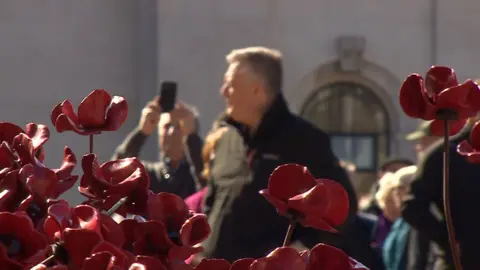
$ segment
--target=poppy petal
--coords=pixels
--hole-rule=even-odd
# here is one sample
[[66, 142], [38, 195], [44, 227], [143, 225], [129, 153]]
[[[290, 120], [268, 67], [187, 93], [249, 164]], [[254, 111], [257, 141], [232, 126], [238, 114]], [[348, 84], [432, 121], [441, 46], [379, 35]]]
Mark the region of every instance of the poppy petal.
[[103, 163], [101, 167], [102, 174], [103, 174], [105, 179], [111, 179], [109, 182], [113, 185], [119, 184], [125, 179], [132, 175], [138, 168], [142, 168], [144, 167], [141, 162], [138, 158], [132, 157], [134, 158], [127, 158], [110, 161]]
[[122, 251], [111, 243], [110, 243], [106, 241], [102, 241], [92, 250], [92, 254], [97, 253], [103, 252], [107, 252], [112, 256], [115, 258], [114, 261], [115, 266], [119, 267], [123, 269], [126, 263], [127, 257]]
[[307, 217], [312, 216], [319, 218], [321, 218], [331, 225], [337, 226], [343, 223], [348, 216], [349, 206], [349, 202], [348, 195], [344, 188], [337, 182], [326, 179], [317, 179], [317, 185], [308, 191], [291, 198], [288, 202], [289, 207], [294, 209], [302, 213]]
[[150, 255], [156, 255], [160, 251], [167, 250], [176, 245], [170, 240], [167, 231], [164, 224], [158, 221], [145, 221], [147, 222], [138, 223], [135, 229], [134, 236], [136, 241], [133, 245], [133, 248], [136, 254], [149, 256]]
[[78, 205], [72, 209], [72, 222], [74, 226], [78, 226], [80, 228], [93, 231], [100, 235], [101, 235], [100, 217], [100, 214], [98, 210], [90, 206], [86, 205]]
[[84, 173], [80, 181], [80, 185], [78, 189], [80, 193], [88, 197], [98, 199], [97, 197], [103, 196], [105, 190], [109, 184], [104, 179], [102, 172], [98, 163], [97, 158], [95, 154], [85, 154], [82, 159], [82, 168]]
[[424, 90], [423, 79], [420, 75], [416, 74], [412, 74], [407, 77], [401, 86], [399, 94], [399, 98], [400, 104], [403, 110], [409, 117], [416, 118], [421, 118], [427, 120], [433, 119], [433, 115], [427, 115], [427, 107], [429, 105], [424, 98], [422, 93]]
[[457, 146], [457, 153], [458, 153], [463, 156], [467, 156], [471, 154], [476, 152], [476, 151], [466, 139], [459, 144]]
[[53, 197], [53, 198], [57, 198], [64, 193], [74, 186], [78, 179], [78, 176], [72, 176], [70, 177], [57, 182], [56, 188], [55, 190], [55, 194]]
[[458, 118], [461, 119], [471, 117], [475, 115], [477, 111], [472, 110], [472, 102], [468, 99], [473, 91], [478, 91], [478, 85], [471, 80], [467, 80], [462, 84], [451, 87], [444, 90], [438, 94], [437, 101], [437, 108], [442, 109], [448, 109], [456, 112]]
[[288, 206], [286, 202], [282, 200], [276, 198], [270, 195], [269, 191], [266, 188], [265, 190], [261, 190], [259, 193], [264, 196], [266, 200], [276, 208], [277, 212], [281, 215], [286, 215], [288, 212]]
[[5, 142], [10, 145], [14, 144], [13, 143], [14, 138], [18, 135], [22, 133], [25, 133], [22, 128], [12, 123], [6, 122], [0, 122], [0, 142]]
[[15, 157], [11, 149], [7, 143], [5, 142], [1, 142], [0, 147], [0, 169], [13, 167], [13, 165], [15, 161]]
[[114, 96], [112, 99], [111, 103], [106, 116], [106, 122], [104, 128], [104, 130], [111, 131], [115, 131], [119, 129], [125, 121], [127, 119], [128, 113], [128, 105], [126, 100], [122, 97], [118, 96]]
[[135, 264], [130, 267], [129, 270], [167, 270], [167, 267], [159, 260], [155, 258], [147, 256], [136, 256], [135, 260]]
[[106, 111], [111, 102], [111, 98], [110, 94], [106, 91], [102, 89], [95, 89], [86, 97], [82, 100], [78, 108], [78, 116], [79, 122], [83, 127], [87, 129], [94, 128], [99, 128], [104, 126], [106, 119]]
[[[449, 136], [452, 136], [460, 132], [467, 123], [467, 119], [462, 119], [460, 120], [453, 120], [448, 122], [449, 124]], [[436, 136], [444, 136], [444, 120], [435, 120], [430, 123], [430, 131], [431, 135]]]
[[192, 246], [202, 242], [210, 236], [211, 229], [207, 219], [207, 216], [203, 214], [195, 214], [186, 220], [180, 230], [180, 240], [184, 246]]
[[174, 194], [162, 192], [161, 193], [150, 195], [147, 202], [148, 206], [147, 210], [148, 212], [148, 217], [152, 220], [160, 221], [164, 223], [168, 227], [167, 230], [175, 231], [179, 231], [183, 225], [189, 214], [189, 210], [187, 206], [182, 198]]
[[66, 228], [63, 233], [64, 246], [67, 251], [69, 255], [69, 260], [70, 264], [75, 265], [82, 265], [84, 260], [90, 255], [93, 249], [101, 240], [101, 236], [97, 232], [89, 230], [83, 229], [72, 229]]
[[71, 177], [71, 173], [72, 173], [77, 163], [77, 160], [75, 155], [71, 149], [67, 146], [65, 146], [64, 151], [63, 160], [60, 168], [54, 170], [54, 171], [57, 175], [60, 180], [66, 179]]
[[119, 225], [121, 226], [124, 236], [125, 242], [124, 246], [129, 247], [133, 244], [135, 240], [135, 236], [134, 231], [135, 233], [135, 228], [139, 222], [137, 220], [133, 219], [123, 219], [125, 220], [121, 221]]
[[472, 147], [477, 150], [480, 150], [480, 121], [476, 121], [472, 127], [469, 138]]
[[[48, 213], [48, 219], [45, 221], [44, 230], [46, 234], [52, 237], [57, 233], [57, 231], [61, 233], [61, 231], [72, 226], [71, 218], [72, 216], [70, 205], [65, 201], [61, 201], [57, 203], [50, 206], [47, 211]], [[53, 222], [56, 224], [56, 227], [48, 223]]]
[[229, 264], [226, 260], [220, 259], [203, 259], [195, 268], [195, 270], [213, 270], [211, 269], [220, 270], [230, 270], [230, 262]]
[[274, 170], [270, 176], [268, 185], [269, 195], [278, 199], [283, 200], [287, 200], [292, 197], [304, 192], [312, 188], [316, 183], [315, 179], [310, 173], [307, 168], [307, 167], [296, 164], [286, 164], [278, 167]]
[[440, 93], [444, 90], [451, 87], [458, 85], [458, 82], [454, 70], [448, 67], [442, 66], [432, 66], [427, 72], [425, 79], [425, 90], [428, 97], [435, 103], [437, 103], [437, 98]]
[[193, 246], [173, 246], [169, 249], [168, 253], [168, 257], [170, 262], [174, 264], [177, 264], [182, 263], [188, 259], [191, 256], [195, 254], [199, 253], [203, 251], [203, 247], [199, 246], [191, 247]]
[[349, 257], [341, 250], [337, 248], [328, 245], [322, 244], [318, 244], [311, 250], [310, 255], [309, 262], [306, 270], [328, 269], [331, 270], [342, 270], [351, 269], [352, 265], [350, 263]]
[[41, 198], [56, 198], [56, 190], [57, 178], [55, 173], [51, 170], [45, 167], [41, 167], [35, 166], [31, 164], [27, 164], [19, 171], [20, 178], [24, 183], [28, 190], [33, 194]]
[[25, 134], [18, 134], [14, 139], [12, 147], [14, 149], [18, 156], [22, 165], [29, 164], [36, 164], [35, 156], [35, 152], [31, 139]]
[[[73, 106], [69, 100], [65, 100], [61, 103], [60, 108], [61, 106], [61, 114], [65, 115], [65, 116], [73, 122], [74, 126], [79, 126], [79, 119], [77, 114], [76, 114], [74, 109]], [[57, 117], [58, 118], [60, 115], [57, 116]]]
[[[269, 255], [264, 258], [259, 259], [255, 260], [251, 266], [250, 265], [250, 270], [267, 270], [271, 269], [282, 270], [305, 269], [306, 265], [303, 259], [295, 249], [288, 247], [280, 247], [271, 252]], [[323, 269], [322, 267], [318, 269]]]
[[26, 135], [32, 139], [32, 143], [35, 150], [37, 150], [44, 145], [47, 140], [49, 139], [50, 135], [50, 133], [48, 127], [44, 125], [38, 125], [34, 123], [28, 123], [26, 127]]
[[314, 228], [318, 230], [325, 231], [332, 233], [337, 233], [338, 231], [334, 228], [335, 224], [330, 224], [324, 219], [320, 217], [312, 216], [307, 216], [307, 217], [300, 220], [300, 223], [305, 227], [309, 227]]
[[98, 269], [113, 270], [116, 268], [117, 264], [116, 262], [117, 258], [109, 252], [104, 251], [102, 252], [92, 252], [93, 254], [86, 258], [84, 262], [83, 261], [83, 265], [82, 269]]
[[67, 131], [72, 131], [80, 135], [87, 135], [98, 134], [102, 132], [99, 130], [92, 129], [88, 131], [83, 130], [78, 126], [69, 118], [66, 115], [62, 114], [58, 116], [54, 125], [56, 129], [57, 132], [61, 133]]
[[120, 224], [119, 224], [109, 216], [100, 213], [101, 231], [102, 235], [105, 241], [107, 241], [120, 248], [123, 247], [123, 246], [125, 242], [125, 238], [124, 233]]
[[50, 243], [53, 243], [61, 239], [61, 236], [62, 228], [59, 227], [57, 223], [53, 218], [49, 216], [45, 220], [43, 224], [43, 234], [46, 236]]
[[18, 178], [18, 170], [14, 170], [16, 171], [12, 171], [8, 172], [0, 182], [0, 210], [1, 212], [6, 211], [8, 211], [10, 207], [9, 207], [11, 202], [17, 194], [18, 184], [19, 183]]
[[55, 105], [51, 113], [50, 114], [50, 119], [53, 125], [55, 126], [57, 121], [57, 119], [62, 113], [62, 106], [63, 102], [68, 101], [66, 100], [65, 100], [61, 103]]
[[468, 161], [472, 163], [480, 163], [480, 151], [477, 151], [471, 147], [471, 145], [466, 141], [462, 141], [457, 147], [457, 151], [460, 155], [465, 156]]
[[132, 191], [136, 190], [136, 189], [141, 181], [141, 180], [146, 176], [141, 173], [143, 172], [141, 168], [137, 168], [129, 177], [122, 179], [109, 179], [112, 181], [122, 181], [117, 184], [112, 184], [108, 189], [105, 194], [108, 195], [117, 195], [121, 197], [127, 196], [133, 193]]
[[232, 264], [230, 270], [250, 270], [250, 266], [255, 260], [256, 259], [248, 258], [244, 258], [236, 261]]

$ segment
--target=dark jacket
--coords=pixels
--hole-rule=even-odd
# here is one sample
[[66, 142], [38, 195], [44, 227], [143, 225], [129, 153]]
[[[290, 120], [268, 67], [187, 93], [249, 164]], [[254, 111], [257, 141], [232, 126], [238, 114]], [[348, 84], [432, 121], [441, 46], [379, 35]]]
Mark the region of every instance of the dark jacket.
[[343, 248], [346, 253], [367, 267], [372, 270], [383, 270], [385, 269], [381, 253], [376, 249], [372, 247], [372, 243], [375, 237], [378, 221], [378, 217], [374, 215], [360, 212], [357, 215], [352, 229], [347, 236], [349, 240], [347, 245]]
[[[279, 96], [265, 115], [255, 135], [250, 139], [247, 131], [237, 124], [219, 140], [217, 144], [208, 193], [205, 202], [205, 210], [212, 228], [212, 234], [204, 243], [205, 257], [220, 257], [231, 261], [244, 257], [264, 257], [268, 252], [281, 245], [288, 226], [288, 220], [278, 215], [273, 207], [257, 192], [267, 187], [269, 176], [277, 166], [287, 163], [297, 163], [308, 167], [315, 177], [336, 180], [344, 186], [350, 196], [350, 215], [343, 229], [348, 228], [353, 221], [357, 210], [356, 196], [345, 172], [332, 152], [328, 135], [290, 112], [282, 96]], [[311, 247], [320, 242], [333, 243], [340, 247], [345, 240], [341, 232], [336, 235], [298, 226], [291, 241], [300, 240], [306, 247]]]
[[[402, 215], [408, 223], [435, 243], [436, 266], [443, 266], [436, 269], [453, 269], [446, 224], [443, 215], [443, 188], [442, 184], [443, 164], [443, 141], [433, 146], [420, 165], [419, 170], [411, 187], [411, 193], [405, 201]], [[468, 139], [470, 128], [467, 128], [457, 135], [451, 138], [449, 144], [450, 154], [450, 189], [452, 215], [457, 239], [460, 243], [462, 265], [464, 269], [480, 269], [480, 262], [478, 258], [478, 243], [480, 243], [480, 219], [476, 214], [479, 208], [480, 172], [480, 165], [468, 163], [465, 158], [457, 154], [456, 147], [462, 141]]]
[[[201, 156], [201, 151], [203, 144], [202, 139], [196, 134], [191, 134], [186, 141], [186, 147], [185, 160], [181, 162], [179, 166], [175, 169], [169, 166], [169, 161], [167, 157], [161, 156], [160, 160], [155, 162], [141, 161], [150, 175], [150, 188], [154, 193], [163, 192], [167, 192], [175, 194], [183, 198], [185, 198], [197, 191], [201, 185], [197, 177], [203, 168], [203, 164]], [[131, 157], [138, 157], [142, 147], [148, 137], [146, 136], [137, 129], [135, 129], [128, 135], [121, 145], [118, 146], [112, 158], [115, 159]]]

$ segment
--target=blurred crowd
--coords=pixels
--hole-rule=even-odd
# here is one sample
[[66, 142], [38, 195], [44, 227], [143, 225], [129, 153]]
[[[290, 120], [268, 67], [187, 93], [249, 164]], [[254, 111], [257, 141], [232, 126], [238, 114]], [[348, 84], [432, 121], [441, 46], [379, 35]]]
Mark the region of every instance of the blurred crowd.
[[[335, 234], [300, 227], [293, 236], [292, 245], [298, 249], [309, 248], [320, 242], [336, 246], [371, 269], [375, 270], [428, 269], [453, 269], [442, 205], [442, 145], [440, 139], [429, 134], [429, 122], [420, 123], [418, 129], [407, 135], [405, 139], [414, 142], [417, 161], [394, 156], [379, 165], [375, 180], [369, 194], [358, 194], [354, 187], [356, 168], [350, 161], [338, 159], [333, 153], [328, 134], [289, 111], [287, 102], [282, 93], [282, 54], [277, 50], [261, 47], [251, 47], [234, 50], [226, 56], [227, 67], [220, 93], [224, 98], [225, 110], [212, 125], [205, 139], [199, 136], [199, 114], [193, 106], [179, 101], [171, 112], [164, 113], [156, 97], [144, 107], [138, 125], [117, 148], [113, 158], [137, 157], [147, 139], [157, 131], [160, 156], [158, 161], [143, 161], [150, 175], [152, 192], [172, 192], [184, 198], [192, 210], [207, 214], [213, 233], [203, 244], [203, 254], [189, 259], [193, 265], [205, 257], [220, 257], [231, 261], [246, 257], [256, 258], [264, 256], [281, 242], [288, 226], [288, 220], [279, 216], [258, 191], [267, 187], [269, 176], [278, 165], [294, 162], [307, 167], [316, 178], [327, 178], [339, 182], [349, 194], [350, 210], [348, 218]], [[453, 205], [462, 256], [462, 263], [465, 269], [475, 269], [475, 232], [472, 224], [466, 226], [469, 210], [476, 210], [467, 202]], [[453, 176], [458, 175], [471, 179], [479, 178], [480, 170], [457, 157], [453, 151], [451, 168]], [[461, 201], [458, 196], [467, 198], [472, 192], [468, 187], [453, 187], [452, 201]], [[468, 137], [469, 123], [461, 133], [451, 139], [453, 148], [460, 141]]]

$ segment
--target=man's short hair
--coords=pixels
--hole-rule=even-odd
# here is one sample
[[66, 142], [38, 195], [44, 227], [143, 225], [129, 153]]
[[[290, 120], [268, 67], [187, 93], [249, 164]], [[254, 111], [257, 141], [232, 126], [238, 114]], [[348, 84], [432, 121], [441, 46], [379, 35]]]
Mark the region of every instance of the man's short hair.
[[283, 73], [282, 62], [282, 55], [280, 51], [264, 47], [248, 47], [246, 48], [236, 49], [232, 51], [225, 57], [228, 64], [235, 62], [239, 62], [247, 64], [251, 71], [263, 79], [267, 87], [272, 93], [276, 94], [280, 92], [282, 88]]

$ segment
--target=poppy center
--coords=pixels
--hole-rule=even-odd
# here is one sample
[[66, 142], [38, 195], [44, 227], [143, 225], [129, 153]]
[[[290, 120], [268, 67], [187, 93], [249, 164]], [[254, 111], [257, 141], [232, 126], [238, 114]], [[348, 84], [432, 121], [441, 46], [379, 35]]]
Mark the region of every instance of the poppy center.
[[458, 116], [456, 112], [454, 110], [448, 109], [438, 109], [436, 112], [436, 117], [441, 120], [458, 120]]
[[169, 231], [168, 236], [173, 243], [175, 243], [175, 244], [180, 246], [181, 245], [180, 234], [178, 232], [174, 231], [175, 232], [170, 232]]
[[5, 247], [6, 251], [8, 257], [13, 257], [21, 253], [22, 249], [21, 242], [15, 236], [11, 235], [0, 235], [0, 243]]
[[27, 212], [28, 216], [34, 221], [36, 221], [40, 219], [44, 216], [44, 212], [43, 212], [41, 207], [38, 205], [34, 203], [30, 204], [26, 212]]
[[288, 209], [288, 211], [285, 216], [292, 221], [296, 221], [300, 220], [304, 218], [304, 215], [302, 213], [292, 209]]
[[56, 243], [51, 246], [52, 252], [55, 256], [55, 259], [63, 263], [64, 264], [68, 265], [69, 259], [68, 253], [66, 249], [63, 245], [63, 243]]

